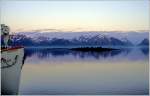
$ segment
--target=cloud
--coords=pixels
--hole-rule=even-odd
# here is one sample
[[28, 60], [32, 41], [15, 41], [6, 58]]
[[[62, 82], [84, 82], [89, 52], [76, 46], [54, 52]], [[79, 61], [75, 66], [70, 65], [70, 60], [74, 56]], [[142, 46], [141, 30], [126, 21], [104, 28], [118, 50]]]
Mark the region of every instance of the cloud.
[[34, 30], [29, 31], [32, 32], [49, 32], [53, 31], [54, 32], [61, 32], [63, 30], [55, 29], [36, 29]]

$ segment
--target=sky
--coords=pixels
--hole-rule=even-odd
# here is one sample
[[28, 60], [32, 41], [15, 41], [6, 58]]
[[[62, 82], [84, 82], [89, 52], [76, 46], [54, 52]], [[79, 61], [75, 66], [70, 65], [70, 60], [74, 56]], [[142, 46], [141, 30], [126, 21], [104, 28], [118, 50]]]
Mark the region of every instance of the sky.
[[62, 1], [56, 0], [57, 1], [51, 0], [52, 1], [42, 0], [44, 1], [37, 0], [33, 1], [27, 0], [28, 1], [10, 0], [2, 0], [0, 4], [1, 4], [1, 23], [3, 23], [7, 25], [11, 28], [11, 32], [33, 31], [37, 30], [54, 31], [63, 31], [61, 32], [67, 31], [71, 32], [72, 31], [122, 31], [130, 31], [149, 30], [150, 23], [149, 22], [149, 10], [149, 0], [98, 0], [91, 1], [89, 0], [82, 0], [70, 1], [66, 0]]

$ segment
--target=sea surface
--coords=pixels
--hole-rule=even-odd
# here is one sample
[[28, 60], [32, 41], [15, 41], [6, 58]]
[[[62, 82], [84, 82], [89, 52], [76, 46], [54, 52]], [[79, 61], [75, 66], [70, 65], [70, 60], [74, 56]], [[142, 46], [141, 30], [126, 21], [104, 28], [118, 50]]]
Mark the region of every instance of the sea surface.
[[149, 52], [148, 48], [130, 48], [119, 50], [110, 51], [104, 52], [88, 52], [72, 51], [67, 49], [63, 49], [57, 48], [59, 49], [45, 48], [29, 48], [25, 49], [26, 54], [25, 61], [23, 66], [21, 75], [20, 80], [20, 85], [19, 94], [23, 95], [60, 95], [58, 94], [67, 95], [134, 95], [144, 95], [149, 94]]

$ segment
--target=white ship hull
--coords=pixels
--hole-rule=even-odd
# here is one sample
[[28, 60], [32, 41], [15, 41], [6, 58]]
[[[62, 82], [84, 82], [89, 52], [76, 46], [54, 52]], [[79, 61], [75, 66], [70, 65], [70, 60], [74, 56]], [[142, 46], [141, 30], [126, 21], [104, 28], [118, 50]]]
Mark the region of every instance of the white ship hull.
[[15, 49], [6, 50], [2, 50], [1, 53], [1, 91], [3, 95], [17, 95], [18, 93], [20, 80], [21, 70], [23, 63], [24, 52], [24, 48], [13, 48]]

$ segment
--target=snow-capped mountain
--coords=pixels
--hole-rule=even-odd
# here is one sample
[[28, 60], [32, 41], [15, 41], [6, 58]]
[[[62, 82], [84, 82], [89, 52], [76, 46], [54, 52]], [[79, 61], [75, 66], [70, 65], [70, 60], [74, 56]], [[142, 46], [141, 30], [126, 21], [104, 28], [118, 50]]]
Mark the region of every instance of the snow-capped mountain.
[[87, 32], [75, 33], [42, 33], [36, 32], [38, 33], [20, 33], [13, 36], [12, 41], [14, 45], [18, 45], [29, 46], [107, 46], [111, 47], [116, 46], [131, 46], [133, 45], [131, 41], [126, 38], [120, 39], [113, 37], [108, 34], [101, 34], [97, 32], [98, 33], [91, 32], [85, 33]]
[[128, 42], [128, 43], [130, 42], [135, 45], [139, 44], [144, 38], [147, 38], [148, 40], [149, 36], [149, 32], [19, 32], [15, 34], [20, 35], [24, 35], [33, 39], [36, 41], [37, 41], [42, 38], [38, 38], [41, 37], [43, 37], [49, 39], [47, 40], [51, 40], [53, 38], [64, 39], [71, 40], [75, 38], [80, 38], [78, 37], [84, 36], [84, 38], [88, 38], [93, 37], [97, 35], [102, 36], [102, 37], [105, 36], [108, 38], [109, 36], [109, 38], [112, 37], [120, 40], [124, 42]]
[[130, 43], [128, 39], [128, 42], [120, 40], [116, 38], [105, 35], [100, 35], [102, 34], [99, 35], [92, 36], [90, 37], [80, 36], [79, 39], [76, 40], [80, 40], [78, 41], [83, 42], [83, 44], [95, 45], [110, 46], [116, 46], [114, 45], [122, 46], [127, 45], [125, 46], [129, 45], [127, 46], [132, 45], [131, 41]]

